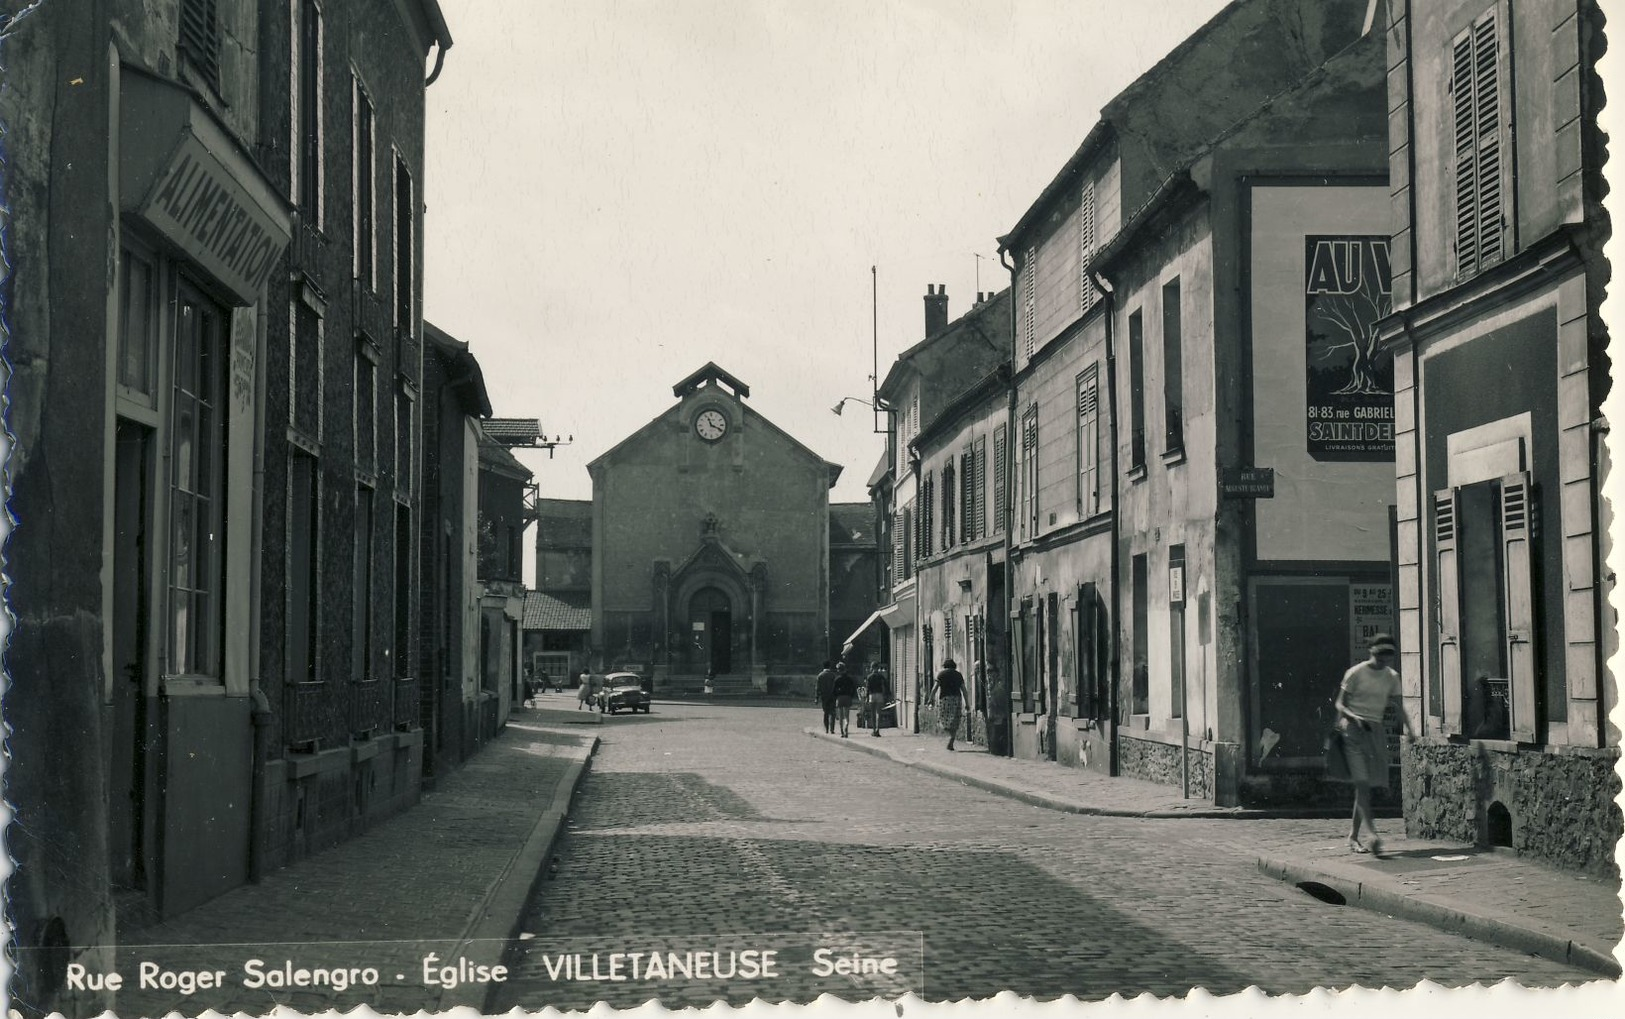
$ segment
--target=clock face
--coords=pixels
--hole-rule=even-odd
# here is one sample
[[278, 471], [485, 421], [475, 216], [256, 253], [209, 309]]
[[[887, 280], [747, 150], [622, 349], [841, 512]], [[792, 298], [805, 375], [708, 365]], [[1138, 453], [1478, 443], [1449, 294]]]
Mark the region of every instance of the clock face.
[[703, 412], [696, 417], [694, 424], [695, 430], [699, 437], [705, 440], [714, 442], [723, 437], [728, 427], [728, 419], [721, 411], [711, 409]]

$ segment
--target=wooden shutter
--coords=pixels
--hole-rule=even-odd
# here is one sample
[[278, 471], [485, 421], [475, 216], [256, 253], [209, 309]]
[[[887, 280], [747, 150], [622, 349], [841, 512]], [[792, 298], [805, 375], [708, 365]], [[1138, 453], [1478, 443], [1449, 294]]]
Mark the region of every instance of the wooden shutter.
[[1446, 733], [1460, 733], [1462, 729], [1462, 692], [1460, 629], [1460, 599], [1458, 548], [1458, 500], [1454, 489], [1434, 493], [1436, 574], [1439, 623], [1438, 640], [1443, 723], [1442, 730]]
[[1078, 511], [1083, 518], [1092, 515], [1099, 510], [1098, 473], [1098, 367], [1093, 365], [1079, 376], [1077, 397], [1078, 403], [1078, 458], [1079, 472]]
[[1097, 645], [1099, 629], [1099, 618], [1095, 584], [1085, 583], [1079, 586], [1074, 609], [1074, 631], [1077, 635], [1076, 646], [1076, 718], [1096, 718], [1096, 697], [1098, 685], [1098, 662]]
[[960, 541], [969, 542], [977, 537], [975, 530], [975, 500], [977, 489], [975, 482], [975, 471], [972, 445], [967, 444], [960, 455], [959, 479], [960, 493]]
[[982, 436], [975, 441], [974, 452], [975, 519], [974, 524], [974, 535], [979, 538], [988, 536], [986, 505], [988, 500], [988, 492], [986, 482], [986, 437]]
[[892, 541], [892, 567], [893, 583], [901, 582], [905, 578], [906, 534], [906, 516], [901, 512], [895, 512], [893, 516]]
[[1014, 681], [1011, 687], [1010, 695], [1012, 700], [1019, 697], [1025, 709], [1026, 693], [1028, 682], [1028, 665], [1026, 657], [1026, 635], [1024, 631], [1026, 618], [1026, 610], [1030, 602], [1024, 600], [1018, 608], [1012, 610], [1010, 632]]
[[942, 471], [943, 490], [941, 499], [942, 521], [942, 539], [941, 546], [944, 552], [954, 545], [956, 534], [956, 483], [957, 474], [951, 454], [944, 465]]
[[1508, 70], [1500, 23], [1500, 4], [1494, 5], [1452, 41], [1450, 89], [1455, 170], [1457, 275], [1466, 277], [1500, 261], [1508, 254], [1511, 213], [1511, 175], [1507, 166], [1511, 153], [1511, 104], [1506, 98]]
[[1023, 429], [1023, 467], [1024, 523], [1030, 530], [1030, 536], [1036, 538], [1039, 532], [1039, 511], [1037, 465], [1037, 430], [1038, 424], [1037, 411], [1035, 407], [1028, 411]]
[[1535, 626], [1532, 577], [1531, 486], [1528, 472], [1522, 472], [1501, 479], [1501, 536], [1504, 559], [1507, 658], [1509, 685], [1510, 726], [1512, 739], [1522, 742], [1533, 742], [1535, 738], [1537, 686], [1534, 639]]
[[1036, 275], [1038, 252], [1037, 247], [1028, 247], [1022, 270], [1022, 335], [1025, 357], [1030, 359], [1035, 351], [1036, 335]]
[[1007, 525], [1008, 486], [1007, 435], [1007, 426], [1001, 424], [995, 429], [994, 440], [994, 484], [993, 488], [994, 518], [993, 528], [995, 532], [1002, 531]]
[[1094, 256], [1096, 235], [1096, 190], [1094, 181], [1084, 184], [1080, 198], [1079, 219], [1079, 303], [1080, 311], [1086, 312], [1098, 302], [1099, 294], [1089, 277], [1089, 265]]

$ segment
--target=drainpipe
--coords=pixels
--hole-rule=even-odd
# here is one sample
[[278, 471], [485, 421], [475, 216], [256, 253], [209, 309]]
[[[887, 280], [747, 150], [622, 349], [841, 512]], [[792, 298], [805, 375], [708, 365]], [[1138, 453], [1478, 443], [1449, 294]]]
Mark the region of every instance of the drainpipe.
[[1092, 272], [1089, 279], [1101, 293], [1105, 303], [1104, 320], [1108, 387], [1108, 430], [1111, 437], [1111, 472], [1113, 495], [1110, 535], [1110, 660], [1111, 664], [1108, 703], [1108, 721], [1109, 775], [1116, 776], [1120, 770], [1118, 737], [1120, 672], [1121, 596], [1120, 569], [1121, 493], [1119, 489], [1116, 364], [1114, 323], [1115, 307], [1113, 286], [1103, 273]]
[[[1017, 439], [1017, 397], [1016, 372], [1012, 369], [1007, 386], [1006, 485], [998, 494], [1005, 523], [1003, 535], [1005, 580], [1003, 585], [1004, 603], [1001, 608], [1006, 636], [1004, 651], [1006, 688], [1003, 716], [1005, 720], [1004, 747], [1007, 756], [1013, 756], [1013, 735], [1011, 699], [1013, 695], [1016, 663], [1010, 649], [1014, 646], [1011, 636], [1014, 599], [1013, 544], [1012, 537], [1014, 529], [1013, 512], [1009, 493], [1015, 482], [1011, 451]], [[1007, 259], [1008, 249], [1002, 246], [999, 250], [1000, 261], [1009, 274], [1011, 282], [1010, 317], [1011, 321], [1012, 367], [1014, 346], [1018, 335], [1016, 266]]]

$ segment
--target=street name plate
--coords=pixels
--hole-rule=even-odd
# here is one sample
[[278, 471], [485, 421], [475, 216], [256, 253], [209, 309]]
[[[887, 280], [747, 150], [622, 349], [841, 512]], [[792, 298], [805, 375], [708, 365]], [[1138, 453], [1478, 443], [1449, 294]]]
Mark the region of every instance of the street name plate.
[[1222, 498], [1274, 498], [1274, 468], [1263, 467], [1224, 468], [1220, 478], [1220, 494]]

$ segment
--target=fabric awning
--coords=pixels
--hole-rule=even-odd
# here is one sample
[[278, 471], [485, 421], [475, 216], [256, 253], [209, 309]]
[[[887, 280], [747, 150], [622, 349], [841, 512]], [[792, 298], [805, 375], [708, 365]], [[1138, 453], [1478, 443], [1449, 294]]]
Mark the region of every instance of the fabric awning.
[[883, 619], [884, 608], [872, 613], [843, 643], [843, 651], [850, 650], [866, 631], [877, 621]]

